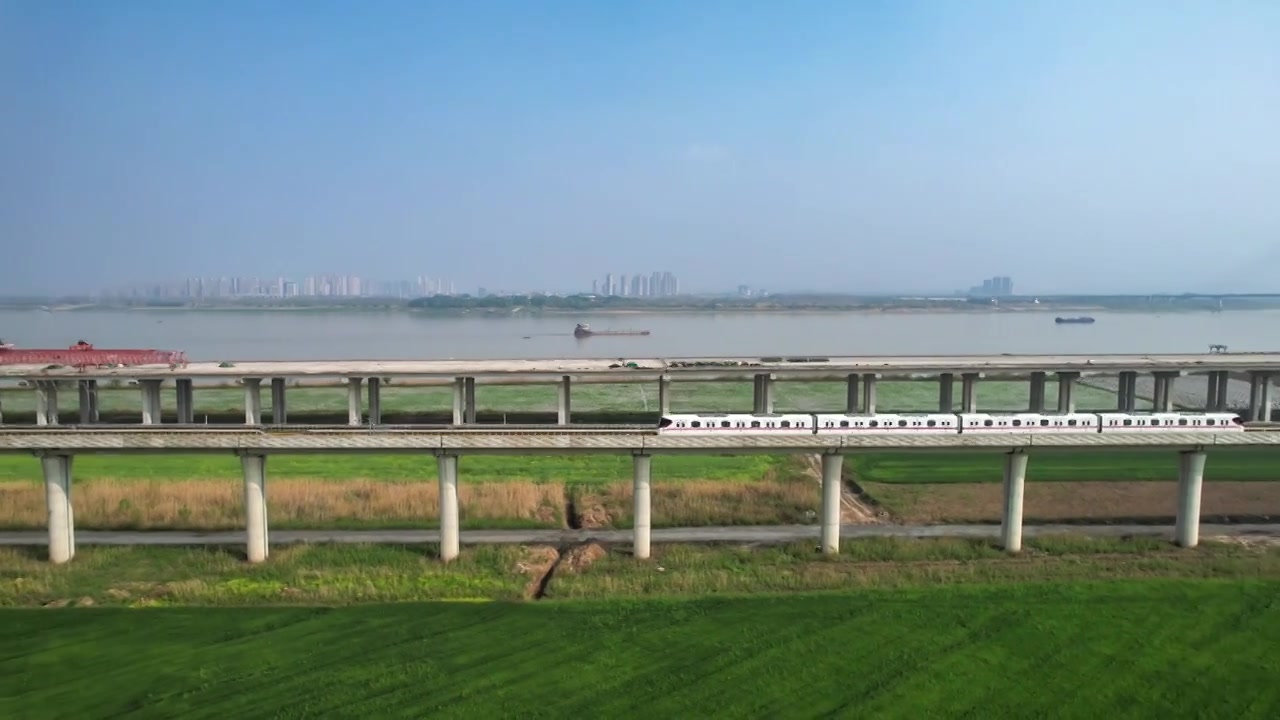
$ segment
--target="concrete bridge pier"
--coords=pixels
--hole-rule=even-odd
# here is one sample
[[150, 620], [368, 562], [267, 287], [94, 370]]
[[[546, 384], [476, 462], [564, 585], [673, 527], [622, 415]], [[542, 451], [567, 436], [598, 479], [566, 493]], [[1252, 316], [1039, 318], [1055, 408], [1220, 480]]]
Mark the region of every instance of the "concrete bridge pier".
[[453, 424], [458, 425], [475, 423], [476, 412], [475, 393], [475, 377], [456, 377], [454, 384]]
[[823, 454], [822, 459], [821, 549], [823, 554], [839, 554], [841, 524], [842, 470], [843, 456], [839, 454]]
[[71, 484], [72, 456], [49, 454], [40, 456], [45, 482], [47, 510], [48, 508], [49, 560], [56, 565], [69, 562], [75, 555], [74, 518], [71, 500]]
[[559, 425], [566, 426], [570, 424], [571, 420], [571, 377], [565, 374], [557, 385], [557, 421]]
[[771, 373], [763, 373], [754, 375], [753, 410], [754, 414], [770, 414], [774, 412], [774, 382], [775, 376]]
[[862, 376], [862, 405], [861, 412], [865, 414], [876, 414], [877, 390], [877, 381], [881, 375], [877, 373], [864, 373]]
[[36, 421], [37, 426], [55, 425], [59, 424], [58, 409], [58, 390], [55, 381], [35, 381]]
[[1207, 374], [1207, 387], [1205, 411], [1224, 411], [1228, 402], [1229, 383], [1230, 374], [1226, 371], [1213, 371]]
[[287, 415], [286, 378], [281, 377], [271, 378], [272, 419], [274, 424], [287, 424]]
[[80, 424], [92, 424], [99, 422], [98, 393], [97, 380], [80, 380], [78, 384]]
[[382, 422], [381, 411], [381, 393], [382, 379], [378, 377], [368, 377], [368, 422], [372, 425], [380, 425]]
[[142, 425], [163, 424], [162, 413], [161, 390], [162, 380], [152, 379], [143, 379], [138, 381], [142, 396]]
[[1006, 552], [1020, 552], [1022, 543], [1023, 506], [1025, 479], [1028, 457], [1024, 452], [1014, 451], [1005, 456], [1003, 487], [1003, 514], [1001, 532], [1001, 545]]
[[243, 378], [245, 393], [245, 425], [262, 425], [261, 378]]
[[1206, 456], [1204, 452], [1180, 452], [1179, 459], [1178, 503], [1175, 532], [1176, 543], [1183, 547], [1195, 547], [1198, 543], [1202, 486]]
[[660, 414], [664, 416], [670, 414], [671, 378], [666, 375], [658, 377], [658, 402]]
[[1249, 419], [1253, 421], [1269, 421], [1271, 417], [1271, 410], [1273, 403], [1271, 376], [1268, 372], [1250, 372], [1251, 389]]
[[348, 415], [348, 425], [355, 427], [363, 424], [363, 416], [362, 399], [361, 395], [363, 379], [358, 377], [347, 377]]
[[182, 424], [191, 424], [195, 423], [194, 410], [194, 390], [192, 378], [180, 378], [176, 380], [175, 386], [177, 413], [177, 423]]
[[943, 373], [939, 375], [939, 396], [938, 413], [952, 413], [954, 409], [953, 397], [954, 391], [954, 373]]
[[1044, 413], [1046, 404], [1046, 373], [1042, 371], [1031, 372], [1030, 380], [1029, 403], [1029, 412], [1034, 413]]
[[439, 484], [440, 557], [443, 562], [450, 562], [458, 557], [460, 544], [459, 533], [459, 512], [457, 484], [458, 480], [458, 456], [454, 454], [441, 454], [437, 456]]
[[650, 558], [651, 514], [651, 456], [643, 454], [634, 454], [633, 459], [633, 508], [634, 558], [639, 559], [646, 559]]
[[1173, 401], [1174, 396], [1173, 392], [1175, 380], [1183, 373], [1177, 371], [1162, 371], [1153, 373], [1154, 381], [1153, 411], [1167, 413], [1174, 412], [1175, 405]]
[[1074, 391], [1075, 383], [1082, 373], [1073, 371], [1062, 371], [1057, 373], [1058, 383], [1058, 413], [1074, 413], [1076, 408], [1074, 396]]
[[962, 373], [962, 413], [973, 413], [977, 412], [977, 387], [978, 381], [983, 377], [983, 373]]
[[1117, 394], [1117, 412], [1134, 412], [1136, 409], [1136, 391], [1137, 373], [1133, 371], [1121, 371], [1119, 375]]
[[261, 563], [267, 559], [269, 550], [268, 531], [268, 519], [265, 492], [265, 473], [266, 455], [241, 453], [241, 461], [244, 478], [244, 494], [246, 514], [246, 554], [249, 563]]
[[845, 410], [846, 414], [856, 414], [859, 412], [860, 394], [860, 376], [855, 373], [847, 375], [846, 381], [846, 401]]

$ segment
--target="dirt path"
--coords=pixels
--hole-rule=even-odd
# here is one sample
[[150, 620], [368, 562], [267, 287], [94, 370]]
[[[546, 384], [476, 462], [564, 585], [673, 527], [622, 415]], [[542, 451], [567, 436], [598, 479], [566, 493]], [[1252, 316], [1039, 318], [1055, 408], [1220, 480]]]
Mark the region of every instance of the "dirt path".
[[[841, 481], [841, 520], [843, 524], [876, 524], [888, 521], [888, 513], [878, 509], [871, 504], [865, 501], [856, 487], [851, 488], [848, 483]], [[811, 478], [821, 489], [822, 479], [821, 455], [814, 454], [802, 456], [804, 476]]]

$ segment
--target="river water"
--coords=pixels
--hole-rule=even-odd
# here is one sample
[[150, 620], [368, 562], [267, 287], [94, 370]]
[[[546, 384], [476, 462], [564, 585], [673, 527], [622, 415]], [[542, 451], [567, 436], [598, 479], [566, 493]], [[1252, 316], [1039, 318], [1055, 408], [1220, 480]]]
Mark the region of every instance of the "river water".
[[[493, 317], [431, 317], [402, 312], [110, 310], [55, 312], [0, 309], [0, 337], [21, 347], [64, 348], [82, 339], [101, 347], [183, 350], [192, 361], [258, 360], [630, 357], [1052, 353], [1167, 353], [1206, 352], [1210, 344], [1227, 344], [1232, 351], [1280, 351], [1280, 310], [1149, 314], [1095, 312], [1093, 325], [1056, 325], [1050, 312], [944, 313], [652, 313]], [[596, 329], [647, 329], [651, 336], [573, 338], [572, 331], [576, 322], [588, 322]]]

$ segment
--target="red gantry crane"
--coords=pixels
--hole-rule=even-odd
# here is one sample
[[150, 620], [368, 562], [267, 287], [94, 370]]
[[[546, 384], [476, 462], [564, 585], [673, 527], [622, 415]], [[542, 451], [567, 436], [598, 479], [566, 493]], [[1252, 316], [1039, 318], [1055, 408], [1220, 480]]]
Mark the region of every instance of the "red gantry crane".
[[92, 367], [155, 365], [185, 366], [187, 362], [184, 352], [149, 349], [96, 349], [93, 345], [82, 340], [65, 350], [49, 349], [19, 349], [0, 340], [0, 365], [59, 365], [73, 367], [81, 370]]

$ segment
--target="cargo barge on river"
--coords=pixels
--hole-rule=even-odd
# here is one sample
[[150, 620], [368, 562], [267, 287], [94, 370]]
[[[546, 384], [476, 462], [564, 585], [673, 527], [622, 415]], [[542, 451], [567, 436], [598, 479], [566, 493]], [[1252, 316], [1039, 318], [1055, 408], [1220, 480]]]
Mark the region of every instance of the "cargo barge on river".
[[595, 336], [646, 336], [650, 335], [650, 331], [646, 330], [592, 330], [588, 324], [580, 323], [576, 326], [573, 334], [577, 338], [583, 338]]

